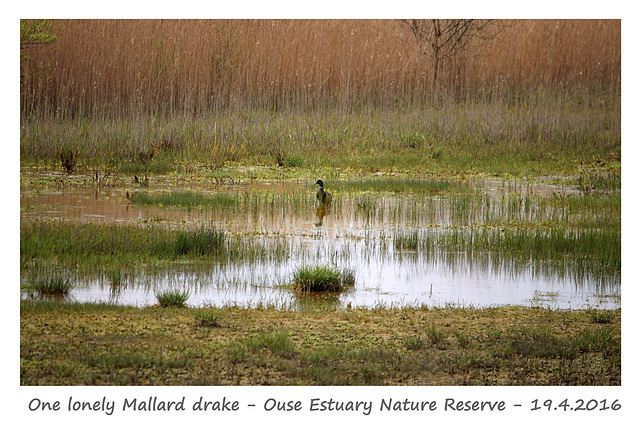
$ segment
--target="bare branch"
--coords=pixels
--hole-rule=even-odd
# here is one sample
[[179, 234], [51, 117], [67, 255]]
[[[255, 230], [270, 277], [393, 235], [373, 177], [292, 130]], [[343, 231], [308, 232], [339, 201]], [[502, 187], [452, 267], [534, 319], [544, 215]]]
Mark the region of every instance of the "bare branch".
[[433, 76], [433, 82], [436, 83], [441, 62], [455, 57], [461, 54], [473, 40], [486, 40], [494, 37], [497, 33], [491, 34], [488, 30], [493, 24], [493, 20], [459, 19], [440, 19], [420, 20], [415, 19], [411, 20], [400, 20], [409, 27], [419, 46], [421, 53], [432, 58], [434, 67]]

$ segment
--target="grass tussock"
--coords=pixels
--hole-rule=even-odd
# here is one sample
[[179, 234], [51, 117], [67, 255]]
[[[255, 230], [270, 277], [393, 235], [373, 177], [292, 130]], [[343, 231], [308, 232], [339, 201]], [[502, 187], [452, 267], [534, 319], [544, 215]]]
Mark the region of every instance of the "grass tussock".
[[286, 330], [280, 332], [266, 333], [250, 336], [246, 338], [235, 341], [227, 350], [229, 358], [232, 363], [239, 363], [251, 360], [259, 364], [274, 357], [288, 359], [292, 357], [296, 349], [295, 343], [291, 341]]
[[43, 297], [54, 296], [64, 296], [69, 294], [74, 287], [73, 283], [64, 277], [56, 276], [53, 277], [38, 279], [26, 286], [27, 290]]
[[588, 311], [590, 317], [593, 323], [600, 324], [609, 324], [615, 321], [616, 314], [614, 311], [606, 310], [601, 310], [593, 309]]
[[159, 305], [163, 307], [183, 307], [185, 306], [190, 294], [188, 291], [182, 290], [173, 290], [169, 289], [156, 292], [155, 295]]
[[343, 270], [329, 266], [304, 266], [297, 269], [293, 274], [293, 278], [292, 282], [294, 290], [301, 293], [341, 293], [355, 285], [355, 271], [347, 269]]
[[222, 311], [213, 309], [201, 309], [194, 314], [194, 318], [196, 326], [200, 327], [204, 327], [217, 328], [222, 326], [221, 320], [223, 316]]

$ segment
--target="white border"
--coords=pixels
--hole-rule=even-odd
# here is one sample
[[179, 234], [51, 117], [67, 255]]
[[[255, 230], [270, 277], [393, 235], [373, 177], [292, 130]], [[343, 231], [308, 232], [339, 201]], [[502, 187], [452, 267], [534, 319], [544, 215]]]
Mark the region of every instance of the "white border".
[[[3, 213], [2, 227], [6, 242], [3, 248], [2, 267], [5, 296], [2, 300], [2, 338], [5, 345], [1, 363], [2, 393], [0, 409], [3, 420], [22, 425], [113, 426], [114, 421], [124, 424], [177, 425], [183, 421], [192, 421], [201, 425], [221, 425], [245, 421], [269, 425], [341, 425], [363, 420], [368, 425], [386, 425], [405, 423], [463, 425], [488, 422], [492, 425], [530, 425], [570, 423], [581, 426], [600, 426], [608, 422], [630, 425], [623, 420], [638, 412], [636, 401], [639, 377], [636, 363], [638, 312], [635, 308], [638, 292], [635, 245], [639, 241], [635, 219], [635, 207], [638, 118], [637, 15], [626, 1], [540, 1], [522, 4], [510, 1], [481, 2], [468, 0], [449, 2], [448, 6], [432, 4], [437, 2], [381, 1], [346, 1], [328, 0], [309, 4], [298, 1], [267, 2], [258, 0], [237, 2], [172, 1], [134, 2], [121, 0], [93, 3], [82, 1], [57, 2], [36, 0], [17, 4], [3, 5], [1, 50], [5, 59], [2, 83], [2, 153], [5, 160], [1, 168], [4, 199], [9, 201], [9, 211]], [[623, 382], [621, 387], [235, 387], [19, 387], [19, 290], [19, 252], [19, 92], [15, 82], [19, 79], [17, 37], [20, 18], [366, 18], [449, 17], [454, 15], [469, 17], [528, 18], [603, 18], [622, 19], [623, 97], [622, 121], [623, 221], [622, 273], [623, 283]], [[213, 400], [224, 396], [260, 406], [269, 397], [307, 401], [314, 397], [341, 399], [370, 399], [376, 402], [383, 398], [443, 401], [448, 396], [460, 399], [505, 400], [526, 405], [533, 399], [621, 399], [623, 410], [574, 413], [515, 410], [497, 414], [452, 413], [448, 412], [362, 415], [314, 413], [290, 413], [278, 415], [270, 412], [248, 410], [241, 413], [200, 415], [153, 413], [108, 416], [96, 413], [67, 416], [63, 413], [38, 414], [28, 411], [27, 404], [33, 398], [65, 401], [70, 396], [87, 400], [98, 400], [105, 396], [116, 401], [134, 397], [144, 398], [152, 395], [176, 400], [184, 395], [191, 402], [201, 395]]]

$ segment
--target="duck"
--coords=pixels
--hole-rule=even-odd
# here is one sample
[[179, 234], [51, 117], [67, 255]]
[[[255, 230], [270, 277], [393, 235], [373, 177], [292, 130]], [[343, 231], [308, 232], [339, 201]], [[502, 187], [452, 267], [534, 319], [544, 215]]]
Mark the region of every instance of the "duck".
[[316, 181], [316, 184], [319, 185], [319, 188], [316, 195], [317, 198], [320, 203], [325, 204], [330, 203], [332, 198], [331, 194], [325, 191], [324, 190], [324, 186], [323, 181], [319, 179], [319, 180]]

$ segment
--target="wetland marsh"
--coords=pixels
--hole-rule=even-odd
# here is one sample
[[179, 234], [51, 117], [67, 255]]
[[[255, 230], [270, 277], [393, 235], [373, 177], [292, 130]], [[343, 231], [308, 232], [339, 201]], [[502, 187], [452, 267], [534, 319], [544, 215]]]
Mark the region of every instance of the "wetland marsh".
[[[66, 175], [34, 173], [24, 180], [21, 193], [21, 266], [25, 297], [34, 295], [27, 284], [63, 277], [73, 285], [67, 299], [79, 302], [106, 302], [137, 306], [154, 305], [156, 292], [173, 289], [189, 293], [187, 304], [194, 307], [223, 306], [293, 308], [302, 302], [290, 289], [295, 269], [307, 266], [327, 266], [354, 271], [356, 286], [331, 301], [338, 307], [500, 306], [517, 305], [559, 308], [620, 308], [620, 192], [607, 190], [587, 195], [568, 184], [529, 183], [512, 179], [457, 179], [376, 178], [333, 180], [326, 184], [335, 196], [330, 206], [318, 205], [312, 180], [218, 183], [204, 176], [187, 185], [169, 177], [153, 177], [148, 185], [138, 186], [129, 178], [111, 186], [73, 184]], [[50, 182], [45, 188], [29, 184], [37, 180]]]
[[[621, 23], [616, 20], [20, 20], [20, 383], [24, 385], [621, 385]], [[450, 57], [440, 58], [421, 37], [442, 26], [454, 29], [476, 27], [471, 40], [458, 39]], [[316, 201], [318, 179], [332, 196], [330, 205]]]

